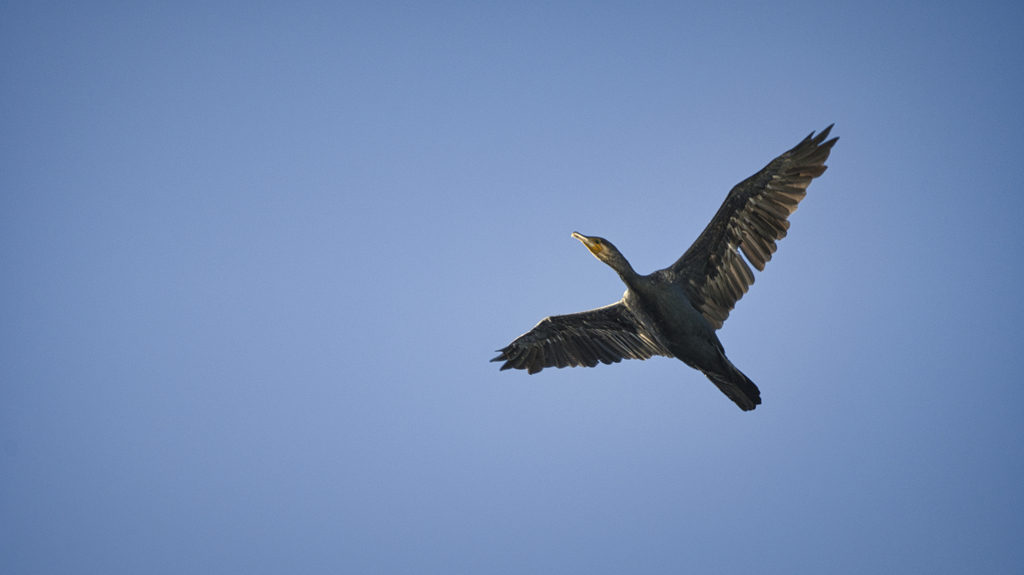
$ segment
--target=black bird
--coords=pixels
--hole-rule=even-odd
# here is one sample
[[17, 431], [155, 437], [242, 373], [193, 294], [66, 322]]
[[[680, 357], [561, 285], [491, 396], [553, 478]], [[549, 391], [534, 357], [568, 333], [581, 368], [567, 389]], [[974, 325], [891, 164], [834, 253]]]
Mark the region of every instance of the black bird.
[[616, 247], [603, 238], [572, 233], [600, 260], [612, 267], [628, 287], [621, 301], [586, 312], [548, 317], [503, 349], [493, 361], [505, 361], [501, 369], [526, 369], [531, 375], [547, 367], [588, 366], [616, 363], [624, 359], [647, 359], [655, 355], [674, 357], [700, 371], [745, 412], [762, 403], [758, 387], [729, 361], [716, 333], [755, 278], [745, 260], [762, 272], [776, 250], [776, 241], [785, 237], [789, 226], [788, 217], [795, 211], [811, 181], [828, 169], [824, 164], [838, 138], [826, 141], [832, 125], [816, 136], [812, 133], [795, 147], [778, 157], [757, 173], [734, 187], [706, 229], [674, 265], [645, 276], [637, 274]]

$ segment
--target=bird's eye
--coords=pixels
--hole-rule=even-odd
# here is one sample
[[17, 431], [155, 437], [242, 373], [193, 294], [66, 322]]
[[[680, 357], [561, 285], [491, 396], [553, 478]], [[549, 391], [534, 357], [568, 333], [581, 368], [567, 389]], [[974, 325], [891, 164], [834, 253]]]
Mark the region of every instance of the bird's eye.
[[594, 242], [595, 244], [599, 245], [603, 243], [601, 239], [595, 239]]

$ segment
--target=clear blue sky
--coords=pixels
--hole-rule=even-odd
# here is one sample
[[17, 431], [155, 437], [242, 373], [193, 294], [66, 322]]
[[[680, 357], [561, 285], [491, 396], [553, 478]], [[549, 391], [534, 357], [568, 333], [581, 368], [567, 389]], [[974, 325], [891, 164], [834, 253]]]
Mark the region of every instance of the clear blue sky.
[[[1024, 567], [1024, 362], [1022, 325], [1024, 9], [1019, 2], [396, 3], [32, 2], [0, 5], [0, 573], [1019, 573]], [[719, 333], [733, 362], [762, 388], [763, 406], [744, 414], [699, 373], [667, 358], [591, 368], [500, 373], [490, 357], [546, 315], [581, 311], [616, 301], [624, 289], [617, 276], [568, 235], [574, 231], [610, 238], [643, 274], [669, 265], [689, 246], [733, 186], [811, 132], [833, 123], [841, 139], [772, 261]]]

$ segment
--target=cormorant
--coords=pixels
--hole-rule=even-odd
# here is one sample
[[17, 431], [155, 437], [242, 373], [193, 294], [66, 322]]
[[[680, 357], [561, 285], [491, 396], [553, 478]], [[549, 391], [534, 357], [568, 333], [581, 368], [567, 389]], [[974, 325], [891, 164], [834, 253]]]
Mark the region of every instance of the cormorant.
[[622, 299], [614, 304], [585, 312], [547, 317], [503, 349], [493, 361], [505, 361], [501, 369], [526, 369], [531, 375], [547, 367], [588, 366], [616, 363], [624, 359], [647, 359], [655, 355], [674, 357], [700, 371], [745, 412], [762, 403], [758, 387], [729, 361], [716, 333], [755, 278], [746, 261], [762, 272], [776, 249], [776, 242], [786, 236], [790, 217], [806, 194], [807, 186], [827, 169], [824, 164], [838, 138], [825, 141], [833, 125], [816, 135], [812, 134], [731, 190], [721, 207], [697, 240], [672, 266], [647, 275], [638, 275], [616, 247], [606, 240], [573, 232], [572, 237], [582, 242], [595, 257], [612, 267], [628, 287]]

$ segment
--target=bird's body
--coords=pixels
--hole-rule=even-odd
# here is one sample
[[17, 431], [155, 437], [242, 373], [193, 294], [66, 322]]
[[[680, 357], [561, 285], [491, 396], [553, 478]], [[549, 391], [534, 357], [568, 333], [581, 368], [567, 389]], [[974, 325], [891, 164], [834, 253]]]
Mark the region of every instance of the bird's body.
[[761, 272], [790, 225], [787, 219], [804, 196], [810, 181], [825, 171], [824, 163], [838, 138], [824, 142], [831, 129], [831, 125], [816, 137], [812, 135], [731, 190], [721, 208], [690, 249], [672, 266], [648, 275], [638, 275], [618, 250], [605, 239], [572, 233], [599, 259], [614, 269], [628, 288], [620, 302], [586, 312], [545, 318], [527, 333], [510, 343], [494, 361], [505, 361], [501, 369], [526, 369], [531, 375], [546, 367], [589, 366], [660, 355], [677, 358], [702, 373], [743, 410], [753, 410], [761, 402], [759, 388], [729, 361], [715, 332], [755, 278], [740, 253]]

